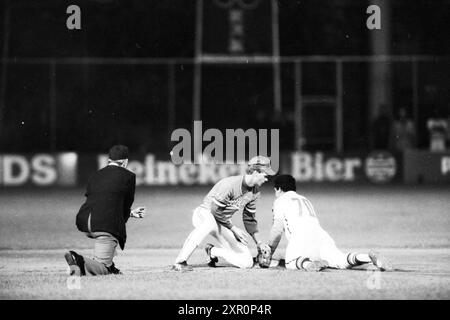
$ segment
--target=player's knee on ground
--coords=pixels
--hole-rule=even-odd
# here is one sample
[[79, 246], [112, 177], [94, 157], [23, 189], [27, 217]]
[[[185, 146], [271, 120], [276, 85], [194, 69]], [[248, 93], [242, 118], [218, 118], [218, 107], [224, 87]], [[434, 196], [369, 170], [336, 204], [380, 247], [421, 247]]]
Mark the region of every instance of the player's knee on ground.
[[241, 254], [240, 256], [239, 263], [238, 267], [243, 269], [247, 269], [252, 268], [254, 263], [253, 258], [251, 255], [252, 254]]
[[223, 258], [228, 262], [235, 266], [239, 268], [245, 269], [252, 268], [253, 266], [253, 258], [251, 255], [250, 251], [246, 252], [237, 252], [230, 249], [221, 249], [224, 250], [222, 255], [220, 256]]
[[118, 243], [117, 239], [110, 235], [106, 235], [102, 236], [98, 236], [95, 241], [94, 252], [94, 260], [105, 265], [107, 267], [111, 266], [113, 262], [112, 261], [115, 254]]

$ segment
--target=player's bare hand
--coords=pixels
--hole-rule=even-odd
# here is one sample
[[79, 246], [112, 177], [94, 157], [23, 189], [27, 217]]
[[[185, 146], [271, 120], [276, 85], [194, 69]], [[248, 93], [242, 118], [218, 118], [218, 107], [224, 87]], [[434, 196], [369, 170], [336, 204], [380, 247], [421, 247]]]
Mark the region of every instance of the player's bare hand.
[[133, 209], [130, 213], [130, 217], [135, 218], [144, 218], [146, 215], [146, 208], [144, 207], [140, 207]]
[[235, 226], [234, 225], [231, 229], [231, 230], [234, 234], [234, 235], [237, 240], [245, 245], [249, 244], [248, 243], [248, 234], [244, 231]]

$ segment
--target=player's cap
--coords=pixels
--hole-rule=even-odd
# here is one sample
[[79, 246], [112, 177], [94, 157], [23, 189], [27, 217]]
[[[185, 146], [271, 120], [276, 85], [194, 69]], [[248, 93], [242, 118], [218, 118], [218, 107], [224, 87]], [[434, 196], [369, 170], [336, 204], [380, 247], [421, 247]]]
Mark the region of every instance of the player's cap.
[[127, 147], [123, 145], [115, 145], [109, 149], [109, 159], [114, 161], [128, 159], [129, 153], [128, 147]]
[[266, 174], [271, 176], [276, 174], [275, 173], [271, 167], [271, 162], [269, 158], [264, 156], [256, 156], [252, 158], [251, 158], [249, 162], [248, 163], [248, 168], [251, 169], [256, 169], [265, 172]]
[[278, 189], [280, 188], [284, 191], [296, 191], [296, 181], [294, 177], [291, 175], [285, 174], [283, 175], [278, 175], [274, 180], [274, 188]]

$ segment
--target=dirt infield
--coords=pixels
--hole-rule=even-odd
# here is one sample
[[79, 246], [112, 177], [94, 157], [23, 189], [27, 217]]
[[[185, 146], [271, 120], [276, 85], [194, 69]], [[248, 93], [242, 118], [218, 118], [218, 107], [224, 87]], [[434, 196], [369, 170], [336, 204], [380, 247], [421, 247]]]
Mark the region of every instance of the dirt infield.
[[[199, 204], [208, 188], [183, 188], [137, 189], [135, 205], [146, 205], [150, 215], [141, 221], [130, 221], [127, 227], [129, 238], [125, 250], [115, 258], [116, 265], [126, 274], [122, 276], [80, 278], [80, 289], [69, 289], [63, 252], [67, 249], [74, 249], [89, 256], [92, 252], [92, 241], [76, 230], [75, 215], [83, 200], [83, 189], [25, 191], [17, 190], [0, 192], [0, 299], [258, 299], [450, 299], [450, 235], [449, 188], [340, 186], [336, 187], [302, 186], [300, 191], [312, 201], [322, 225], [331, 235], [342, 250], [367, 251], [372, 248], [380, 251], [391, 260], [396, 270], [392, 272], [377, 273], [370, 270], [331, 270], [315, 274], [281, 269], [266, 270], [257, 268], [242, 271], [223, 264], [217, 268], [206, 268], [204, 249], [197, 250], [189, 262], [197, 267], [191, 273], [178, 273], [168, 270], [192, 227], [191, 222], [192, 209]], [[273, 191], [266, 187], [256, 210], [262, 238], [266, 239], [270, 228]], [[284, 239], [274, 257], [282, 257], [285, 244]], [[239, 212], [234, 218], [235, 225], [242, 226], [242, 217]], [[257, 254], [253, 243], [250, 249]]]
[[[74, 281], [67, 276], [63, 250], [37, 250], [1, 251], [0, 299], [181, 299], [213, 299], [217, 300], [238, 299], [254, 300], [261, 299], [273, 300], [306, 299], [450, 299], [450, 249], [383, 249], [383, 253], [394, 262], [395, 272], [377, 272], [370, 270], [328, 270], [318, 273], [309, 273], [278, 268], [272, 269], [261, 269], [257, 267], [245, 271], [222, 264], [215, 268], [209, 268], [204, 264], [205, 254], [200, 249], [195, 253], [191, 262], [194, 266], [194, 271], [182, 273], [171, 271], [169, 267], [177, 253], [176, 249], [130, 249], [116, 257], [116, 263], [125, 273], [119, 276], [81, 277], [78, 290]], [[83, 254], [90, 254], [90, 250], [83, 250]]]

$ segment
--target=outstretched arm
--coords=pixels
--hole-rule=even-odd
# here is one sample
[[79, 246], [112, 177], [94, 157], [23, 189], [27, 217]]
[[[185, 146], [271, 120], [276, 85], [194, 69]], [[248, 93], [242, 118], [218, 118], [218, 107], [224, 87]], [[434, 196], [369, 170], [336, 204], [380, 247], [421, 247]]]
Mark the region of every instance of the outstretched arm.
[[262, 242], [259, 237], [258, 224], [255, 218], [255, 214], [256, 208], [251, 208], [253, 207], [246, 206], [243, 211], [243, 221], [246, 231], [250, 234], [256, 245], [259, 251], [259, 249], [262, 244]]
[[247, 203], [243, 210], [243, 222], [246, 230], [252, 237], [257, 245], [258, 245], [259, 241], [258, 236], [258, 225], [257, 221], [255, 217], [256, 211], [256, 199], [260, 197], [258, 195], [257, 198]]
[[211, 212], [213, 215], [217, 223], [231, 230], [238, 241], [239, 241], [247, 245], [248, 241], [247, 239], [248, 235], [247, 233], [234, 225], [233, 225], [231, 220], [227, 215], [223, 214], [226, 205], [222, 203], [216, 199], [214, 199], [212, 204], [211, 205]]
[[273, 255], [278, 246], [279, 243], [281, 239], [282, 235], [284, 231], [284, 227], [283, 220], [279, 219], [274, 219], [272, 227], [270, 233], [270, 238], [269, 243], [268, 243], [271, 249], [271, 254]]
[[255, 232], [251, 234], [252, 237], [254, 241], [258, 248], [262, 243], [262, 242], [259, 238], [259, 233], [257, 232]]

